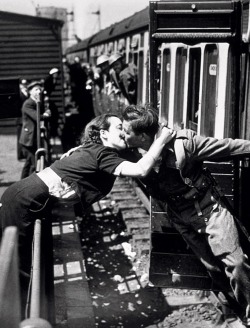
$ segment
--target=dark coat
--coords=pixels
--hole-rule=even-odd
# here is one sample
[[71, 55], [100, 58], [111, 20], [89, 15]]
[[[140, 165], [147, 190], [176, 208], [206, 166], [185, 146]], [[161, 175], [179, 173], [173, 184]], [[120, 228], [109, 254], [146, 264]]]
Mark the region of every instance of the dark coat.
[[28, 98], [23, 104], [22, 109], [22, 116], [23, 124], [21, 134], [20, 136], [19, 143], [27, 147], [36, 147], [37, 139], [37, 116], [36, 103], [32, 98]]

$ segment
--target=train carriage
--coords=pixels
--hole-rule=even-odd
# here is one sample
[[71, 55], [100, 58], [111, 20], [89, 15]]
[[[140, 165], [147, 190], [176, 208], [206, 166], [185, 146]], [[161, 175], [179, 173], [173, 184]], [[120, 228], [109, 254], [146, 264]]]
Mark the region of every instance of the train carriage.
[[[196, 131], [199, 135], [220, 138], [239, 138], [248, 139], [248, 92], [246, 88], [248, 81], [247, 67], [249, 58], [247, 32], [246, 22], [248, 18], [249, 2], [228, 1], [161, 1], [159, 2], [150, 2], [150, 102], [159, 108], [159, 115], [161, 120], [166, 120], [170, 126], [176, 129], [187, 128]], [[151, 218], [150, 282], [154, 285], [181, 288], [214, 289], [213, 283], [208, 277], [204, 269], [173, 228], [160, 204], [152, 199]], [[243, 243], [247, 244], [248, 233], [243, 225], [247, 226], [249, 231], [247, 200], [249, 192], [246, 181], [249, 181], [249, 161], [247, 160], [218, 163], [206, 163], [219, 183], [238, 216], [239, 224], [243, 231]]]

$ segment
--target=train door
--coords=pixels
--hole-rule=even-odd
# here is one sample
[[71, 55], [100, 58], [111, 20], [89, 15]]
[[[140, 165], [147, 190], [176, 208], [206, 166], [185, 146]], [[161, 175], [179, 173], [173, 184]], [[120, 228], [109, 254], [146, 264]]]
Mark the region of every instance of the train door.
[[[236, 111], [239, 105], [239, 91], [238, 87], [240, 67], [241, 31], [241, 3], [237, 1], [218, 1], [168, 1], [150, 2], [150, 88], [150, 100], [154, 107], [159, 106], [161, 118], [166, 118], [170, 124], [176, 128], [184, 126], [192, 129], [205, 136], [233, 137], [237, 134], [235, 121], [231, 132], [227, 123], [233, 118], [237, 122]], [[213, 289], [213, 284], [203, 267], [173, 228], [165, 210], [165, 206], [155, 199], [151, 199], [151, 240], [149, 280], [154, 286], [181, 288], [206, 289]], [[209, 163], [217, 179], [222, 181], [222, 186], [227, 188], [226, 193], [234, 205], [238, 193], [237, 178], [239, 174], [238, 167], [229, 163], [216, 165]], [[157, 91], [157, 76], [158, 54], [161, 50], [161, 75], [160, 98]]]

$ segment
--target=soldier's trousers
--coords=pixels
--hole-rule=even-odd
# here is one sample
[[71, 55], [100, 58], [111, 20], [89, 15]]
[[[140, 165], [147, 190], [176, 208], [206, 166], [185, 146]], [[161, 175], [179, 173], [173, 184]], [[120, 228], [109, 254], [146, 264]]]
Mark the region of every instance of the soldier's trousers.
[[[195, 206], [182, 212], [173, 211], [168, 207], [169, 216], [175, 227], [179, 232], [187, 243], [205, 266], [213, 279], [219, 285], [222, 290], [228, 289], [228, 282], [229, 282], [236, 299], [243, 308], [246, 309], [246, 316], [250, 317], [249, 309], [250, 301], [250, 267], [247, 256], [244, 254], [239, 241], [239, 236], [235, 221], [233, 216], [230, 212], [220, 200], [215, 200], [209, 191], [201, 202], [201, 211], [194, 212]], [[225, 274], [228, 278], [230, 279], [226, 279]]]

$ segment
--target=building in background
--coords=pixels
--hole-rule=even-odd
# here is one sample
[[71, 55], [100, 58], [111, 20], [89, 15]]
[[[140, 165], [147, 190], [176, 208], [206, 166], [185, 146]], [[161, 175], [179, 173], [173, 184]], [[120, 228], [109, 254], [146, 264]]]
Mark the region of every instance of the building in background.
[[50, 6], [42, 7], [38, 6], [40, 7], [36, 7], [36, 16], [43, 17], [60, 20], [64, 22], [62, 29], [62, 50], [64, 55], [66, 49], [70, 46], [76, 43], [76, 41], [81, 41], [81, 39], [79, 39], [75, 33], [74, 13], [73, 9], [69, 12], [66, 8], [62, 8]]

